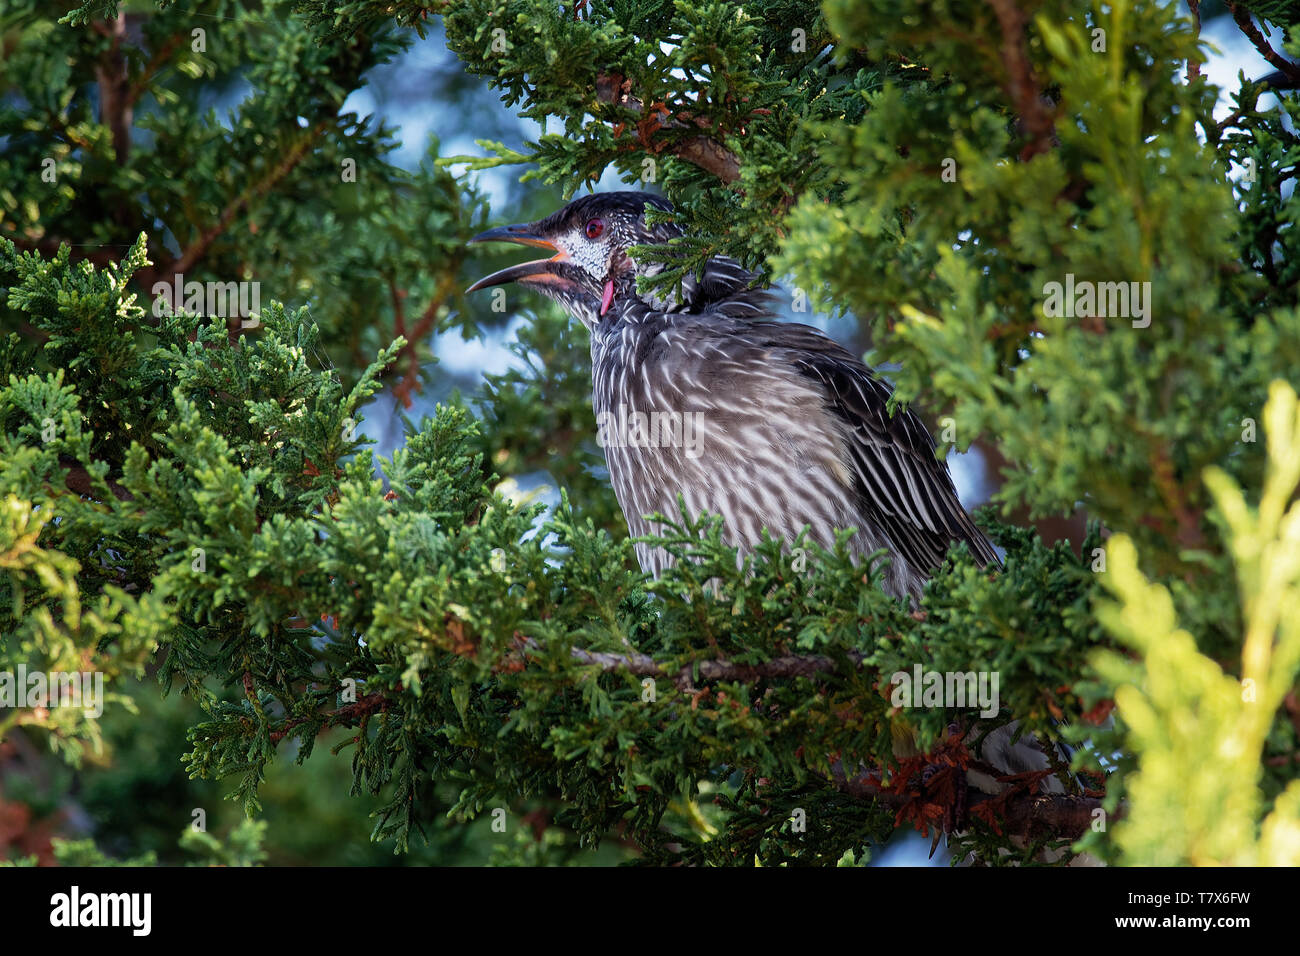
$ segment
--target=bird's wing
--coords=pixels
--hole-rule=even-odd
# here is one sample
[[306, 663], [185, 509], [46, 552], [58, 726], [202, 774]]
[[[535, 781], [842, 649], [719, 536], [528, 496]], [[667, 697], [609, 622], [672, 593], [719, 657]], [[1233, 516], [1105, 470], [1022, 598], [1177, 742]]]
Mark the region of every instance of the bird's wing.
[[918, 416], [909, 409], [899, 409], [891, 417], [886, 405], [893, 390], [846, 350], [815, 328], [794, 323], [721, 321], [718, 336], [735, 344], [741, 339], [761, 353], [785, 359], [796, 372], [820, 384], [828, 408], [843, 421], [863, 514], [889, 536], [901, 557], [917, 568], [931, 570], [940, 566], [951, 542], [964, 541], [983, 565], [999, 561], [991, 543], [962, 507], [946, 464], [935, 457], [934, 442]]
[[698, 278], [692, 273], [687, 275], [683, 281], [684, 301], [691, 312], [710, 311], [733, 318], [755, 318], [770, 314], [770, 292], [752, 287], [758, 275], [742, 268], [737, 261], [720, 255], [709, 260]]
[[[682, 279], [680, 300], [668, 289], [644, 297], [651, 309], [672, 313], [708, 314], [730, 318], [760, 318], [771, 315], [771, 294], [767, 290], [753, 287], [760, 277], [745, 269], [731, 257], [717, 256], [708, 260], [700, 274], [688, 272]], [[658, 264], [647, 268], [647, 274], [654, 275], [662, 269]]]

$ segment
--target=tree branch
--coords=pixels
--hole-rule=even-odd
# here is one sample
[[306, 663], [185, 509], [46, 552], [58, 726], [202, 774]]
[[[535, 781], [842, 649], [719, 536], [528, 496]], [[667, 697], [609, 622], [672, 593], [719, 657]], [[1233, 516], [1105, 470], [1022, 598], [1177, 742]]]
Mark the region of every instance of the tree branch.
[[1020, 116], [1020, 122], [1029, 140], [1019, 155], [1022, 161], [1027, 161], [1035, 155], [1048, 152], [1055, 142], [1054, 112], [1049, 108], [1042, 95], [1029, 60], [1024, 32], [1028, 19], [1013, 0], [988, 0], [999, 22], [1004, 41], [1001, 50], [1001, 58], [1007, 75], [1004, 89]]
[[431, 300], [410, 331], [407, 330], [404, 303], [407, 293], [397, 288], [392, 279], [388, 280], [395, 313], [395, 336], [406, 337], [407, 343], [399, 354], [407, 362], [407, 370], [394, 389], [394, 395], [400, 399], [406, 408], [412, 407], [411, 392], [420, 390], [418, 344], [434, 330], [438, 311], [456, 285], [459, 259], [457, 265], [450, 267], [436, 285]]
[[292, 733], [294, 729], [306, 723], [321, 720], [323, 729], [351, 723], [356, 720], [364, 718], [387, 706], [388, 701], [383, 692], [377, 691], [363, 697], [356, 701], [317, 717], [297, 717], [286, 720], [283, 726], [270, 734], [271, 743], [277, 744]]
[[96, 25], [96, 31], [110, 39], [109, 48], [101, 54], [95, 68], [95, 72], [100, 96], [100, 122], [110, 128], [117, 165], [126, 165], [130, 149], [130, 133], [133, 115], [132, 102], [130, 96], [125, 56], [122, 50], [122, 42], [125, 37], [126, 17], [125, 12], [119, 12], [112, 24]]
[[126, 102], [129, 107], [134, 106], [159, 68], [167, 61], [175, 50], [184, 41], [184, 36], [180, 33], [171, 35], [165, 42], [154, 54], [139, 75], [130, 85], [126, 98]]
[[[943, 787], [907, 789], [912, 774], [904, 774], [903, 788], [884, 788], [876, 776], [867, 772], [850, 778], [837, 763], [831, 782], [854, 797], [872, 800], [899, 813], [901, 818], [933, 822], [948, 833], [964, 825], [971, 812], [1004, 834], [1027, 838], [1052, 837], [1078, 839], [1091, 825], [1102, 800], [1089, 796], [1037, 793], [1037, 779], [1052, 774], [1052, 769], [1022, 776], [1033, 779], [1022, 780], [1001, 774], [995, 767], [974, 763], [959, 737], [951, 745], [963, 749], [959, 759], [939, 758], [939, 769], [964, 776], [967, 764], [974, 764], [995, 778], [1009, 783], [1008, 790], [998, 794], [967, 793], [963, 784], [956, 799], [942, 800], [937, 795]], [[638, 676], [670, 678], [681, 692], [695, 692], [691, 681], [697, 669], [700, 678], [711, 681], [727, 680], [751, 683], [763, 678], [812, 677], [835, 670], [836, 663], [831, 657], [787, 655], [749, 666], [725, 660], [699, 661], [671, 673], [648, 655], [599, 652], [570, 648], [570, 656], [582, 663], [600, 666], [604, 672], [621, 671]], [[864, 655], [854, 652], [848, 657], [859, 666]], [[522, 645], [535, 649], [539, 646], [533, 639], [523, 639]]]
[[[60, 456], [60, 466], [68, 470], [65, 476], [65, 487], [80, 496], [94, 499], [95, 495], [90, 475], [85, 466], [67, 456]], [[117, 499], [121, 501], [133, 501], [134, 497], [126, 488], [116, 482], [105, 478], [105, 483]]]
[[1225, 0], [1226, 5], [1237, 25], [1265, 59], [1286, 77], [1291, 83], [1300, 83], [1300, 66], [1285, 59], [1272, 48], [1253, 21], [1250, 13], [1233, 0]]
[[226, 230], [235, 216], [245, 209], [253, 198], [269, 191], [301, 162], [328, 125], [324, 120], [312, 127], [276, 166], [258, 182], [249, 187], [227, 205], [214, 225], [199, 235], [167, 269], [173, 275], [189, 271], [206, 253], [212, 242]]
[[[664, 149], [664, 144], [657, 144], [650, 138], [658, 129], [690, 129], [688, 124], [673, 117], [661, 103], [647, 113], [641, 100], [632, 95], [629, 82], [617, 74], [602, 74], [596, 79], [596, 102], [621, 106], [644, 117], [637, 123], [638, 137], [648, 152], [657, 153]], [[684, 140], [669, 148], [674, 155], [711, 173], [725, 183], [735, 182], [740, 177], [740, 163], [735, 154], [707, 135], [699, 135]]]

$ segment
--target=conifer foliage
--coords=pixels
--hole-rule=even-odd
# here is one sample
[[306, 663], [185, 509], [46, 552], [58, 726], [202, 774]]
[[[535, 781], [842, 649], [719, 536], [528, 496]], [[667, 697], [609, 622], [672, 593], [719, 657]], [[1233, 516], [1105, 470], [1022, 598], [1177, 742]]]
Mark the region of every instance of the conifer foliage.
[[[383, 796], [373, 835], [401, 850], [448, 815], [433, 790], [454, 781], [453, 821], [494, 814], [515, 831], [536, 807], [586, 847], [618, 838], [648, 863], [852, 864], [901, 827], [951, 838], [959, 857], [991, 863], [1089, 854], [1114, 863], [1300, 863], [1300, 448], [1296, 110], [1300, 52], [1291, 4], [1228, 2], [1225, 8], [1278, 71], [1265, 82], [1241, 77], [1228, 117], [1216, 120], [1198, 29], [1209, 2], [1026, 0], [447, 0], [214, 0], [191, 4], [3, 0], [0, 32], [0, 671], [91, 671], [115, 681], [144, 672], [203, 707], [184, 760], [191, 774], [225, 779], [250, 816], [272, 761], [351, 759], [354, 789]], [[944, 448], [994, 447], [1003, 461], [1000, 516], [1088, 514], [1084, 539], [1050, 543], [988, 510], [980, 518], [1007, 556], [995, 571], [954, 549], [917, 608], [888, 598], [846, 550], [775, 541], [738, 563], [709, 516], [665, 515], [664, 542], [684, 560], [657, 582], [639, 574], [595, 448], [584, 332], [545, 310], [520, 332], [521, 365], [417, 422], [392, 457], [372, 461], [361, 408], [386, 384], [410, 400], [435, 331], [480, 329], [492, 316], [464, 297], [466, 240], [490, 221], [518, 221], [545, 209], [491, 209], [467, 178], [473, 169], [512, 166], [571, 195], [610, 168], [673, 199], [687, 238], [642, 253], [668, 266], [653, 281], [669, 286], [722, 253], [861, 323], [906, 400], [945, 416]], [[369, 70], [399, 54], [437, 17], [464, 69], [545, 130], [521, 149], [484, 138], [477, 156], [428, 156], [416, 173], [389, 162], [395, 131], [342, 110]], [[966, 789], [966, 730], [1014, 720], [1041, 739], [1072, 742], [1075, 762], [1010, 780], [996, 797]], [[990, 721], [977, 707], [899, 707], [890, 676], [914, 669], [999, 675], [1000, 713]], [[100, 745], [97, 717], [78, 708], [0, 707], [0, 733], [32, 733], [74, 764]], [[503, 493], [503, 481], [542, 468], [565, 493], [551, 512]], [[343, 729], [335, 754], [313, 753], [318, 738]], [[257, 282], [260, 309], [229, 291]]]

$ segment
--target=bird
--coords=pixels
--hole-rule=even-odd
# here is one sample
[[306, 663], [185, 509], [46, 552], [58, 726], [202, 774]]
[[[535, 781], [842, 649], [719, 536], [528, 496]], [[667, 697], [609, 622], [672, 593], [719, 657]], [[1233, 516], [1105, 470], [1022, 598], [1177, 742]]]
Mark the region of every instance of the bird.
[[[640, 539], [656, 532], [651, 515], [676, 515], [680, 498], [690, 516], [707, 512], [723, 518], [722, 540], [742, 555], [754, 550], [765, 532], [790, 544], [803, 532], [829, 550], [839, 529], [857, 529], [847, 543], [856, 558], [868, 559], [882, 549], [889, 554], [879, 583], [886, 593], [917, 606], [923, 590], [953, 544], [964, 544], [981, 567], [1000, 566], [999, 554], [960, 503], [951, 475], [922, 419], [908, 407], [890, 411], [890, 383], [817, 328], [776, 320], [770, 294], [754, 287], [758, 277], [727, 256], [711, 257], [699, 275], [686, 274], [679, 296], [638, 294], [636, 279], [662, 271], [662, 263], [639, 263], [629, 251], [636, 245], [660, 245], [684, 234], [673, 221], [646, 222], [645, 210], [672, 213], [669, 200], [636, 190], [583, 195], [541, 220], [493, 228], [474, 236], [471, 242], [501, 241], [537, 247], [552, 255], [496, 271], [471, 285], [467, 292], [514, 282], [555, 300], [590, 331], [593, 409], [600, 423], [642, 422], [635, 436], [606, 434], [603, 445], [610, 478], [643, 571], [658, 578], [674, 559], [663, 547]], [[977, 722], [965, 738], [1000, 775], [1046, 770], [1049, 765], [1041, 743], [1012, 721], [985, 732]], [[971, 768], [965, 776], [970, 786], [994, 795], [1006, 789], [997, 776]], [[905, 721], [894, 729], [896, 755], [912, 753], [911, 731]], [[681, 424], [681, 430], [646, 428], [656, 414]], [[687, 420], [700, 423], [694, 449], [684, 440]], [[1065, 792], [1060, 781], [1049, 777], [1040, 785], [1050, 792]], [[1057, 757], [1069, 760], [1069, 749], [1054, 741]]]
[[[982, 567], [998, 563], [997, 550], [964, 510], [948, 470], [921, 418], [909, 408], [889, 409], [893, 386], [818, 328], [776, 320], [769, 293], [753, 287], [757, 277], [726, 256], [709, 259], [700, 275], [687, 274], [679, 296], [638, 294], [635, 279], [662, 270], [661, 263], [640, 264], [628, 251], [635, 245], [663, 244], [683, 233], [674, 222], [646, 223], [646, 208], [672, 213], [667, 199], [635, 190], [583, 195], [541, 220], [489, 229], [471, 242], [503, 241], [543, 248], [553, 255], [503, 269], [475, 282], [467, 292], [514, 281], [554, 299], [590, 331], [594, 409], [598, 421], [612, 426], [603, 443], [611, 483], [634, 540], [656, 533], [650, 516], [679, 514], [678, 495], [692, 517], [705, 512], [722, 517], [723, 541], [743, 554], [752, 551], [766, 534], [793, 543], [803, 531], [822, 548], [834, 548], [836, 529], [856, 529], [848, 546], [857, 559], [888, 552], [880, 584], [888, 594], [915, 602], [953, 543], [963, 543]], [[657, 578], [674, 560], [665, 548], [639, 540], [633, 545], [642, 570]], [[695, 427], [692, 446], [683, 439]]]

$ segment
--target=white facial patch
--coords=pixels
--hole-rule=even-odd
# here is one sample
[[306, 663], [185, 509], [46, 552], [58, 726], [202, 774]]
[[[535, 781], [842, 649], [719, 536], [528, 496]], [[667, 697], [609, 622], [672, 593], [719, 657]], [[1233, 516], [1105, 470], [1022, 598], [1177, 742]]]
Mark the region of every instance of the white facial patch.
[[592, 241], [585, 236], [585, 224], [561, 236], [555, 244], [566, 251], [571, 262], [581, 268], [598, 281], [603, 280], [608, 273], [610, 256], [608, 246], [600, 240]]

